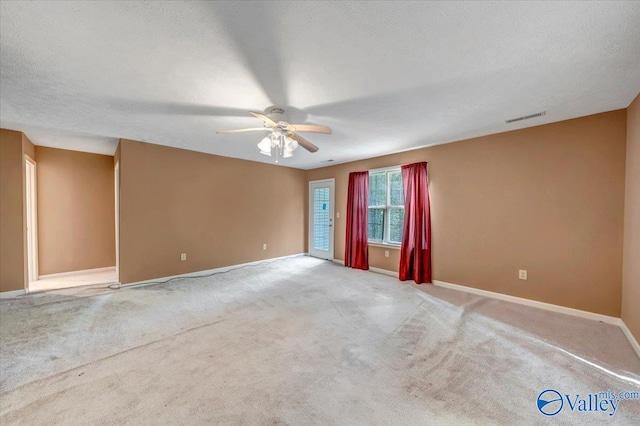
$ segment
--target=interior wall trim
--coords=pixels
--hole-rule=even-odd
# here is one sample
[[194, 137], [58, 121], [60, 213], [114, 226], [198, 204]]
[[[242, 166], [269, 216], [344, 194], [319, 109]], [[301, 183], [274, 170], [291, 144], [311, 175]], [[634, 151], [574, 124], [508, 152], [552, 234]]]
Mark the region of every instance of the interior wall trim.
[[65, 277], [92, 273], [111, 272], [115, 272], [115, 266], [108, 266], [110, 267], [105, 267], [90, 269], [74, 271], [59, 273], [43, 275], [39, 275], [38, 279], [44, 279]]
[[637, 341], [621, 318], [581, 310], [547, 303], [518, 297], [474, 288], [445, 282], [436, 280], [432, 280], [435, 286], [451, 289], [491, 298], [510, 302], [554, 312], [565, 314], [618, 326], [622, 331], [639, 358], [640, 358], [640, 346]]
[[[398, 278], [398, 272], [388, 270], [374, 267], [369, 267], [369, 271], [393, 277]], [[344, 265], [344, 260], [338, 259], [332, 259], [332, 262], [339, 264]]]
[[[523, 305], [565, 314], [596, 321], [600, 321], [609, 324], [619, 326], [621, 330], [640, 359], [640, 345], [621, 318], [581, 310], [552, 304], [499, 293], [469, 287], [437, 280], [433, 280], [433, 285], [454, 290]], [[398, 273], [393, 271], [372, 267], [370, 267], [370, 271], [398, 278]], [[339, 259], [333, 259], [333, 262], [344, 265], [344, 261]]]
[[22, 289], [18, 290], [17, 290], [2, 292], [0, 292], [0, 299], [9, 299], [14, 298], [25, 295], [26, 293], [27, 295], [26, 290]]
[[133, 283], [119, 284], [118, 288], [124, 288], [136, 286], [142, 286], [151, 284], [155, 284], [176, 278], [191, 278], [209, 275], [216, 273], [226, 272], [227, 271], [253, 265], [257, 265], [262, 263], [303, 256], [308, 256], [308, 253], [299, 253], [278, 257], [270, 258], [239, 264], [232, 265], [211, 269], [170, 276], [161, 277], [152, 279], [135, 282]]
[[[621, 319], [619, 318], [576, 309], [523, 298], [460, 285], [437, 280], [433, 280], [433, 285], [474, 294], [495, 299], [507, 301], [514, 303], [566, 314], [583, 318], [599, 321], [610, 324], [620, 325]], [[391, 271], [378, 268], [370, 267], [370, 271], [398, 278], [398, 272]], [[344, 264], [344, 260], [334, 259], [335, 263]]]
[[640, 345], [627, 326], [621, 318], [620, 321], [619, 325], [625, 335], [638, 356], [640, 359]]
[[369, 270], [373, 272], [386, 275], [399, 279], [399, 273], [394, 271], [378, 268], [374, 267], [370, 267]]
[[[433, 285], [454, 290], [528, 306], [606, 323], [619, 326], [619, 327], [640, 359], [640, 345], [621, 318], [614, 317], [576, 309], [518, 297], [469, 287], [437, 280], [433, 280]], [[189, 273], [153, 279], [120, 285], [122, 288], [147, 285], [175, 278], [190, 278], [240, 268], [245, 266], [256, 265], [266, 262], [302, 256], [308, 256], [307, 252], [233, 265]], [[0, 292], [0, 299], [15, 298], [26, 294], [26, 290], [17, 290], [13, 291]], [[397, 278], [398, 272], [372, 267], [369, 271]], [[87, 271], [80, 271], [71, 273], [53, 274], [48, 276], [61, 276], [78, 273], [82, 273]], [[343, 265], [345, 261], [338, 259], [332, 259], [334, 263]], [[97, 270], [110, 270], [115, 267], [99, 268]]]
[[435, 286], [452, 289], [482, 296], [538, 308], [550, 311], [557, 312], [574, 316], [616, 325], [620, 324], [620, 318], [567, 307], [514, 296], [489, 291], [441, 281], [437, 280], [432, 280]]

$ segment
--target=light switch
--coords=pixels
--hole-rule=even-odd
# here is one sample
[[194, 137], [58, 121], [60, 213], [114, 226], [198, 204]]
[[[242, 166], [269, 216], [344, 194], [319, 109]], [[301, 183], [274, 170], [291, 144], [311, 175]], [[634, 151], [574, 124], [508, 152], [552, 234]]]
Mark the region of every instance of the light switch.
[[187, 254], [186, 253], [182, 253], [181, 256], [181, 261], [186, 261], [187, 258]]

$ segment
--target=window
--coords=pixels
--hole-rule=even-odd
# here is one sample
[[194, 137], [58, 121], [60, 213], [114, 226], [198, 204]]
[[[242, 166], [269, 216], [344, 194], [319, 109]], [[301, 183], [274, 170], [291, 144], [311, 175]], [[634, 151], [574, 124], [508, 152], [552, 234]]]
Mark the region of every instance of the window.
[[396, 245], [401, 245], [404, 219], [404, 200], [401, 171], [399, 167], [396, 167], [387, 169], [370, 171], [369, 178], [368, 242]]

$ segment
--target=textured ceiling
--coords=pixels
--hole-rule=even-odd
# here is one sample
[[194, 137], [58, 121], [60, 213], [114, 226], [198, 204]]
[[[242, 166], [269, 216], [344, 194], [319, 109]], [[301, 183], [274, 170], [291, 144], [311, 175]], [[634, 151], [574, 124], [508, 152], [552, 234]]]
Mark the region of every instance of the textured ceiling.
[[[271, 162], [257, 151], [261, 133], [216, 135], [214, 131], [261, 125], [245, 112], [276, 104], [286, 109], [292, 122], [322, 124], [333, 127], [333, 135], [304, 134], [321, 149], [313, 155], [299, 148], [295, 156], [279, 164], [306, 169], [323, 166], [331, 158], [336, 163], [552, 122], [626, 107], [640, 90], [640, 2], [586, 2], [582, 3], [512, 2], [277, 2], [17, 2], [3, 1], [0, 5], [0, 126], [24, 131], [36, 144], [112, 154], [118, 137], [128, 138], [232, 157]], [[508, 125], [503, 120], [546, 110], [546, 116]]]

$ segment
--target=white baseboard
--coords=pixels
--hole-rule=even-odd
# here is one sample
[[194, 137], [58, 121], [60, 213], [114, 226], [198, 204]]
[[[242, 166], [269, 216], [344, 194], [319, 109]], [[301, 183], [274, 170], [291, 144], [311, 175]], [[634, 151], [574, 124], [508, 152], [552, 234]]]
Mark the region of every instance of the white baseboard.
[[45, 279], [58, 278], [72, 276], [87, 274], [94, 273], [111, 272], [115, 272], [115, 266], [109, 266], [111, 267], [106, 267], [83, 270], [59, 273], [43, 275], [38, 275], [38, 280]]
[[[465, 292], [486, 297], [538, 308], [593, 320], [615, 325], [622, 323], [620, 318], [605, 315], [552, 304], [523, 298], [474, 288], [445, 282], [436, 280], [433, 280], [433, 284], [436, 286]], [[370, 271], [398, 278], [398, 272], [372, 267], [370, 267]], [[335, 263], [344, 264], [344, 260], [334, 259]]]
[[581, 310], [552, 304], [499, 293], [474, 288], [445, 282], [436, 280], [432, 280], [435, 286], [452, 289], [491, 298], [533, 307], [546, 310], [570, 315], [616, 325], [620, 324], [620, 318], [605, 315]]
[[[537, 308], [597, 321], [619, 326], [640, 359], [640, 345], [621, 318], [581, 310], [552, 304], [523, 298], [489, 291], [445, 282], [437, 280], [433, 280], [433, 284], [436, 286], [464, 292], [486, 297]], [[398, 277], [398, 273], [393, 271], [370, 267], [370, 271], [396, 277]], [[344, 260], [333, 259], [333, 263], [344, 264]]]
[[7, 299], [14, 298], [27, 294], [25, 290], [23, 288], [22, 290], [8, 291], [4, 292], [0, 292], [0, 299]]
[[270, 262], [278, 260], [309, 255], [306, 253], [298, 253], [296, 254], [266, 259], [227, 266], [206, 270], [170, 276], [162, 277], [130, 283], [121, 284], [117, 287], [124, 288], [136, 286], [141, 286], [160, 283], [165, 281], [177, 278], [190, 278], [219, 273], [248, 266], [262, 264], [260, 263]]
[[[588, 319], [599, 321], [610, 324], [617, 325], [624, 324], [620, 318], [562, 306], [504, 294], [445, 282], [437, 280], [433, 280], [433, 285], [440, 287], [451, 289], [491, 298], [552, 311]], [[373, 267], [369, 267], [370, 271], [398, 278], [398, 272]], [[344, 264], [344, 260], [334, 259], [334, 263]], [[623, 329], [626, 335], [633, 337], [629, 331]], [[634, 350], [637, 346], [638, 342], [632, 342], [632, 347], [635, 343]]]
[[[606, 323], [619, 326], [640, 359], [640, 345], [621, 318], [581, 310], [552, 304], [523, 298], [489, 291], [445, 282], [437, 280], [433, 280], [434, 285], [440, 287], [468, 293], [536, 308], [565, 314]], [[398, 273], [393, 271], [372, 267], [370, 267], [370, 271], [398, 278]], [[344, 264], [344, 260], [334, 259], [333, 262], [340, 264]]]
[[592, 320], [599, 321], [609, 324], [619, 326], [640, 359], [640, 346], [637, 341], [621, 318], [609, 316], [547, 303], [518, 297], [493, 292], [435, 280], [433, 280], [433, 284], [440, 287], [461, 291], [473, 294], [537, 308]]
[[398, 272], [388, 270], [374, 267], [370, 267], [369, 270], [376, 273], [390, 276], [396, 278], [398, 278]]
[[640, 359], [640, 345], [636, 339], [626, 325], [623, 320], [620, 319], [619, 325], [625, 335], [638, 356]]
[[[445, 282], [437, 280], [433, 280], [433, 285], [486, 297], [510, 302], [546, 310], [598, 321], [610, 324], [622, 326], [624, 324], [620, 318], [562, 306], [504, 294]], [[369, 267], [370, 271], [398, 278], [398, 272], [373, 267]], [[633, 337], [625, 324], [623, 331], [627, 337]], [[638, 353], [638, 344], [635, 340], [631, 344]], [[333, 259], [333, 263], [344, 264], [344, 260]]]
[[[369, 271], [394, 277], [397, 278], [398, 276], [398, 272], [383, 269], [374, 267], [369, 267]], [[344, 265], [344, 260], [336, 259], [332, 259], [332, 262]]]

